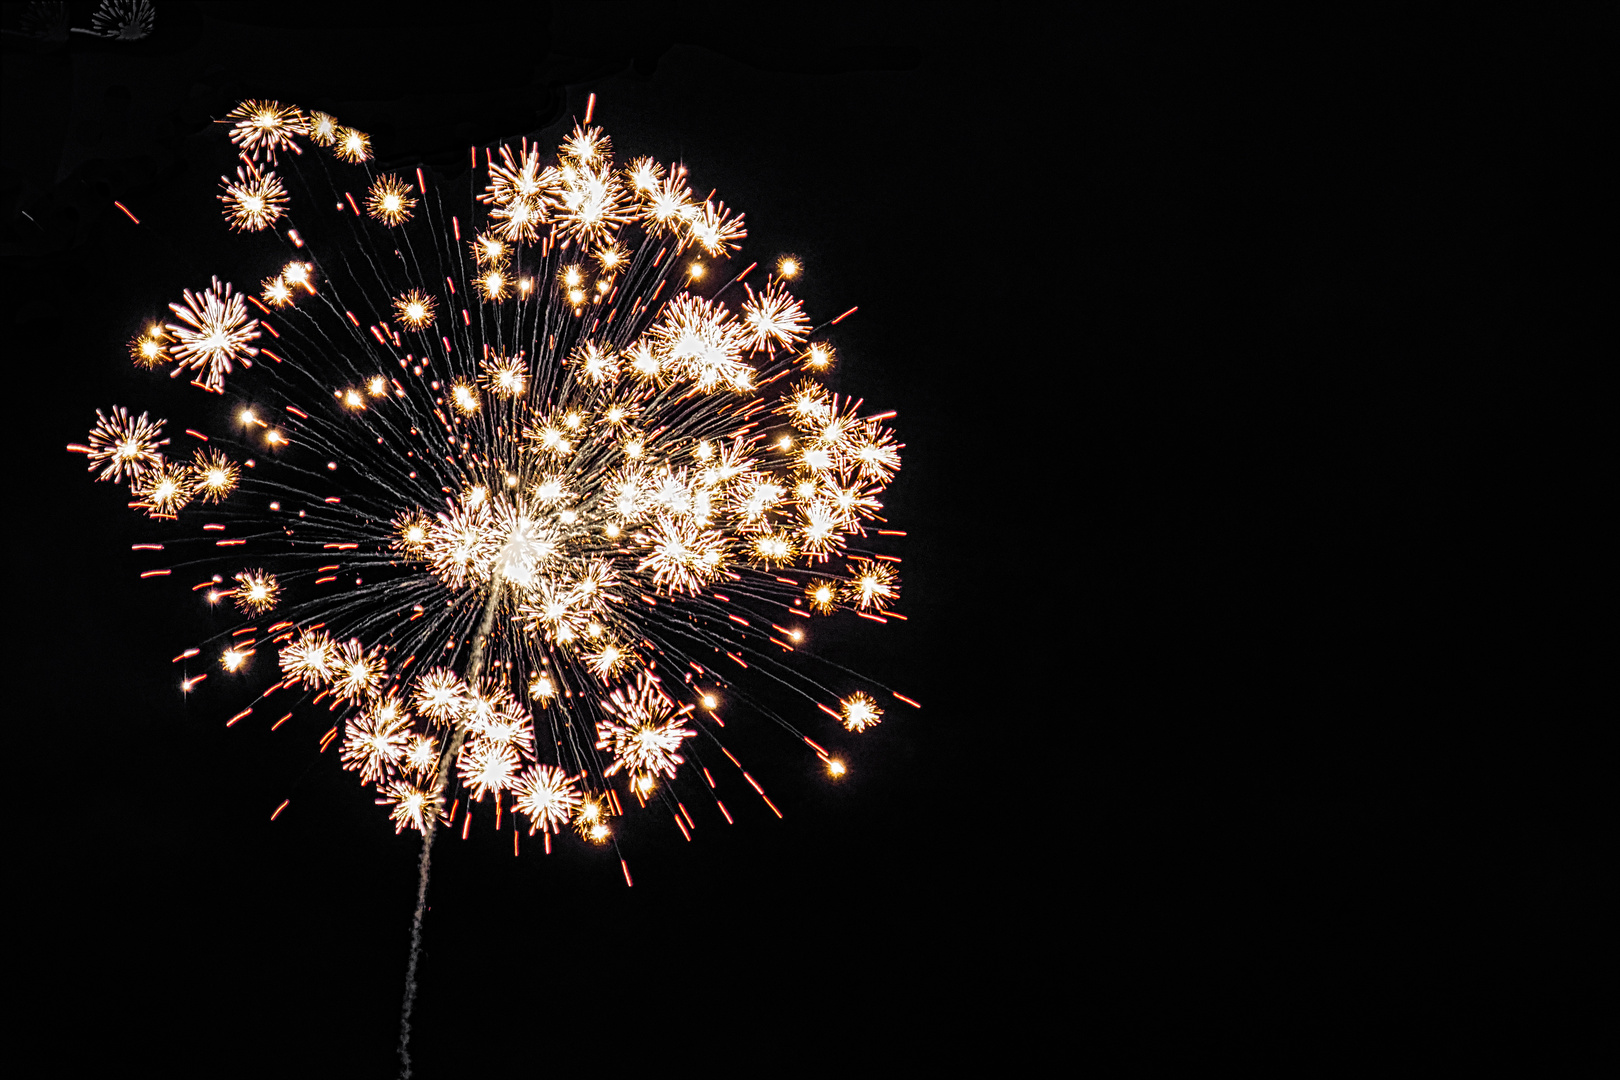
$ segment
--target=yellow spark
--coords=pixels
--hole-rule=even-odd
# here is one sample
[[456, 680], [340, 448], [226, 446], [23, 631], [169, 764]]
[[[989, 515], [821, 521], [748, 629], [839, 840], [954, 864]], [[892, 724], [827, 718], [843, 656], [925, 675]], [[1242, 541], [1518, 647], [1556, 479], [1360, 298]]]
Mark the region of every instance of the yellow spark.
[[611, 156], [611, 139], [605, 135], [602, 128], [598, 127], [589, 128], [576, 124], [575, 131], [565, 138], [558, 151], [560, 158], [588, 166]]
[[451, 386], [451, 398], [456, 409], [464, 415], [470, 415], [479, 408], [480, 402], [477, 394], [470, 384], [459, 381]]
[[525, 438], [540, 445], [544, 449], [554, 454], [565, 456], [571, 453], [572, 445], [561, 429], [561, 420], [551, 422], [534, 423], [525, 430]]
[[192, 498], [192, 488], [188, 471], [185, 466], [175, 466], [159, 461], [155, 466], [140, 475], [131, 485], [137, 504], [146, 510], [150, 518], [173, 518]]
[[758, 537], [754, 540], [752, 552], [754, 557], [758, 562], [768, 565], [784, 565], [794, 559], [795, 551], [790, 537], [779, 534], [768, 534]]
[[233, 648], [225, 650], [221, 656], [221, 663], [227, 672], [236, 672], [244, 665], [248, 657], [248, 653]]
[[682, 741], [696, 734], [695, 730], [683, 726], [681, 716], [647, 671], [642, 670], [628, 686], [614, 690], [600, 705], [609, 718], [597, 721], [597, 749], [611, 749], [614, 762], [602, 775], [611, 776], [624, 769], [634, 778], [658, 774], [672, 778], [684, 758], [679, 752]]
[[900, 467], [899, 445], [895, 443], [890, 433], [885, 429], [868, 425], [866, 438], [854, 446], [850, 453], [857, 466], [859, 478], [864, 481], [882, 486], [887, 484]]
[[509, 255], [509, 249], [507, 244], [487, 229], [468, 244], [476, 262], [480, 266], [506, 267]]
[[485, 361], [481, 365], [484, 385], [498, 396], [512, 398], [523, 394], [527, 386], [527, 373], [523, 360], [517, 357], [503, 357], [497, 356]]
[[437, 668], [428, 672], [418, 680], [414, 700], [420, 713], [437, 724], [449, 724], [462, 714], [468, 698], [468, 687], [455, 673], [443, 668]]
[[391, 697], [373, 705], [358, 716], [350, 718], [345, 725], [345, 737], [339, 754], [343, 769], [359, 771], [363, 782], [379, 783], [404, 760], [410, 748], [412, 737], [408, 716], [404, 714], [398, 699]]
[[130, 350], [131, 358], [138, 367], [150, 369], [165, 363], [169, 358], [164, 345], [165, 338], [161, 326], [154, 324], [130, 342]]
[[811, 325], [799, 301], [790, 295], [780, 281], [771, 281], [763, 292], [754, 295], [751, 286], [744, 285], [748, 297], [743, 306], [743, 319], [749, 330], [748, 346], [753, 349], [774, 349], [777, 345], [789, 346], [801, 341], [808, 333]]
[[391, 546], [400, 553], [409, 557], [420, 557], [428, 541], [429, 519], [426, 513], [418, 508], [403, 512], [394, 519]]
[[371, 157], [369, 137], [363, 133], [351, 128], [338, 128], [334, 152], [340, 159], [352, 164], [357, 164], [367, 160]]
[[636, 342], [626, 354], [630, 366], [636, 373], [644, 378], [651, 378], [657, 376], [660, 370], [660, 360], [653, 350], [651, 343], [644, 339]]
[[339, 700], [350, 701], [371, 697], [381, 688], [387, 665], [377, 649], [366, 650], [358, 640], [352, 639], [338, 647], [331, 664], [334, 681], [334, 694]]
[[542, 503], [549, 503], [556, 502], [568, 497], [568, 492], [564, 489], [562, 477], [555, 475], [543, 476], [533, 485], [532, 490], [534, 497]]
[[205, 503], [219, 503], [237, 486], [240, 473], [239, 467], [218, 450], [197, 450], [188, 471], [193, 491]]
[[249, 570], [236, 574], [237, 587], [229, 592], [239, 609], [248, 614], [258, 614], [273, 609], [279, 597], [280, 586], [275, 577], [261, 570]]
[[802, 360], [806, 367], [818, 371], [826, 369], [835, 359], [836, 353], [833, 347], [823, 342], [812, 343], [803, 355]]
[[291, 149], [296, 151], [295, 135], [307, 133], [307, 121], [300, 109], [273, 101], [246, 100], [226, 114], [225, 120], [233, 124], [229, 139], [244, 150], [254, 160], [258, 160], [262, 153], [267, 160], [275, 162], [277, 150]]
[[492, 228], [498, 235], [511, 242], [532, 243], [538, 239], [540, 226], [547, 222], [547, 216], [543, 205], [538, 200], [518, 199], [510, 203], [499, 206], [491, 212]]
[[808, 605], [812, 610], [828, 615], [836, 609], [837, 586], [832, 582], [824, 580], [815, 580], [806, 585], [805, 594]]
[[308, 131], [311, 141], [319, 146], [329, 147], [336, 143], [338, 136], [338, 126], [335, 118], [328, 114], [318, 111], [313, 111], [309, 114], [308, 123]]
[[844, 725], [849, 731], [860, 732], [880, 722], [883, 712], [867, 694], [858, 692], [840, 701]]
[[605, 161], [600, 167], [593, 167], [585, 160], [575, 164], [564, 164], [559, 173], [562, 184], [556, 216], [558, 235], [564, 239], [579, 243], [582, 250], [592, 245], [610, 241], [619, 227], [635, 217], [629, 212], [622, 180]]
[[619, 357], [610, 349], [602, 347], [595, 342], [588, 342], [575, 350], [568, 362], [577, 366], [586, 381], [594, 385], [599, 385], [616, 380], [619, 375]]
[[366, 202], [367, 210], [371, 217], [389, 226], [398, 226], [409, 219], [418, 200], [410, 194], [410, 185], [394, 174], [385, 174], [374, 181], [369, 190]]
[[624, 669], [633, 660], [633, 653], [613, 643], [608, 643], [595, 650], [584, 655], [587, 666], [599, 678], [606, 681]]
[[802, 268], [798, 259], [792, 255], [785, 255], [778, 261], [778, 273], [782, 278], [792, 279], [798, 276]]
[[373, 396], [383, 396], [387, 391], [387, 382], [383, 376], [379, 375], [374, 377], [367, 383], [367, 390]]
[[729, 311], [709, 300], [683, 293], [667, 304], [660, 318], [647, 332], [648, 344], [659, 353], [660, 368], [693, 380], [698, 390], [710, 392], [724, 390], [743, 392], [753, 388], [753, 370], [743, 358], [748, 341], [746, 328], [732, 317]]
[[666, 174], [664, 168], [649, 157], [641, 157], [634, 160], [625, 169], [626, 179], [638, 194], [645, 195], [655, 190], [658, 184]]
[[234, 183], [227, 177], [221, 177], [221, 183], [226, 193], [218, 197], [224, 205], [224, 217], [233, 229], [248, 231], [262, 230], [272, 225], [285, 213], [288, 202], [287, 193], [280, 180], [273, 172], [260, 173], [252, 166], [238, 166], [237, 179]]
[[573, 782], [560, 768], [546, 765], [534, 765], [521, 774], [514, 785], [514, 810], [522, 814], [530, 820], [530, 835], [539, 830], [554, 834], [568, 824], [578, 811], [584, 799]]
[[511, 787], [520, 762], [518, 752], [509, 746], [480, 739], [463, 750], [459, 760], [459, 771], [462, 781], [469, 789], [471, 798], [481, 800], [484, 794], [493, 791], [499, 792]]
[[[610, 276], [627, 265], [629, 258], [629, 251], [620, 243], [613, 241], [598, 247], [594, 254], [594, 258], [603, 273]], [[599, 287], [604, 287], [606, 282], [599, 282]]]
[[698, 243], [711, 257], [722, 257], [737, 249], [747, 234], [744, 224], [744, 215], [739, 214], [735, 216], [706, 202], [689, 220], [686, 241]]
[[540, 673], [535, 673], [529, 685], [531, 699], [545, 701], [556, 695], [555, 685], [549, 677]]
[[262, 285], [261, 298], [273, 307], [283, 307], [292, 301], [293, 295], [291, 288], [280, 275], [265, 279]]
[[475, 290], [483, 300], [497, 302], [507, 298], [511, 285], [511, 280], [501, 268], [491, 268], [474, 279]]
[[330, 636], [320, 630], [300, 630], [298, 638], [281, 648], [278, 659], [281, 672], [290, 679], [297, 678], [308, 688], [331, 682], [337, 670], [337, 649]]
[[828, 759], [828, 771], [834, 778], [844, 776], [846, 772], [846, 767], [842, 761], [837, 759]]
[[177, 342], [171, 351], [182, 367], [198, 368], [201, 373], [200, 381], [206, 389], [222, 392], [224, 375], [232, 370], [232, 363], [257, 355], [258, 349], [247, 344], [260, 336], [257, 320], [247, 317], [244, 297], [233, 292], [233, 287], [214, 278], [211, 287], [199, 295], [183, 289], [185, 305], [170, 303], [170, 308], [182, 322], [166, 324]]
[[[443, 813], [442, 796], [435, 799], [431, 791], [409, 783], [393, 782], [382, 788], [384, 798], [377, 800], [379, 805], [391, 806], [390, 818], [395, 824], [397, 835], [407, 825], [419, 831], [424, 831], [428, 817], [441, 818]], [[407, 759], [417, 771], [425, 774], [427, 770], [417, 766], [416, 742], [407, 751]], [[427, 739], [427, 743], [431, 749], [432, 741]]]
[[426, 293], [418, 289], [409, 289], [393, 301], [393, 309], [398, 320], [409, 329], [418, 330], [431, 324], [436, 316], [436, 301]]

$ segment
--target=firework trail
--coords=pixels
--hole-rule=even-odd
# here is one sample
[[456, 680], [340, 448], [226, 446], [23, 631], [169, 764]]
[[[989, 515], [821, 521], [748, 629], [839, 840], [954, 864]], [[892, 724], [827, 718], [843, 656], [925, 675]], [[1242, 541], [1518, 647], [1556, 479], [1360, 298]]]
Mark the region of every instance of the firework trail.
[[[411, 927], [411, 940], [401, 1018], [401, 1034], [398, 1048], [402, 1065], [402, 1077], [411, 1077], [411, 1063], [409, 1048], [412, 1015], [417, 988], [416, 974], [420, 959], [423, 927], [430, 872], [431, 849], [437, 832], [437, 819], [429, 818], [422, 832], [422, 845], [419, 860], [417, 896]], [[493, 584], [475, 635], [475, 640], [468, 664], [466, 679], [475, 683], [482, 674], [484, 645], [491, 630], [500, 592], [498, 581]], [[454, 737], [441, 758], [432, 798], [436, 801], [442, 799], [445, 782], [449, 775], [449, 764], [459, 750], [466, 725], [458, 723]]]
[[715, 775], [723, 757], [776, 817], [782, 811], [722, 740], [722, 708], [771, 719], [839, 778], [846, 765], [807, 729], [826, 724], [838, 739], [880, 724], [886, 699], [917, 703], [808, 652], [808, 628], [819, 615], [898, 620], [899, 562], [879, 498], [901, 464], [889, 412], [871, 414], [818, 381], [838, 359], [830, 333], [849, 313], [815, 324], [790, 289], [804, 267], [785, 255], [760, 280], [727, 265], [747, 235], [742, 214], [692, 190], [685, 167], [641, 157], [616, 167], [610, 138], [585, 115], [551, 158], [530, 142], [475, 151], [465, 219], [423, 175], [373, 170], [370, 138], [328, 115], [274, 102], [245, 101], [222, 120], [237, 156], [219, 191], [224, 227], [262, 249], [284, 248], [256, 296], [210, 273], [128, 345], [132, 362], [232, 400], [233, 432], [184, 431], [197, 445], [177, 453], [160, 421], [115, 405], [78, 445], [96, 479], [128, 483], [134, 509], [166, 523], [206, 515], [199, 532], [137, 549], [176, 552], [151, 578], [220, 566], [190, 590], [209, 604], [232, 603], [245, 622], [178, 655], [188, 693], [210, 673], [190, 674], [190, 661], [214, 647], [226, 676], [248, 672], [260, 647], [274, 647], [280, 678], [226, 724], [244, 721], [275, 693], [295, 698], [271, 730], [322, 705], [336, 722], [318, 741], [375, 792], [394, 826], [423, 834], [399, 1047], [406, 1075], [433, 841], [460, 816], [463, 839], [487, 796], [518, 854], [521, 819], [550, 854], [553, 837], [571, 827], [589, 845], [612, 843], [627, 885], [632, 882], [615, 831], [630, 807], [666, 813], [687, 842], [698, 824], [688, 800], [734, 821]]

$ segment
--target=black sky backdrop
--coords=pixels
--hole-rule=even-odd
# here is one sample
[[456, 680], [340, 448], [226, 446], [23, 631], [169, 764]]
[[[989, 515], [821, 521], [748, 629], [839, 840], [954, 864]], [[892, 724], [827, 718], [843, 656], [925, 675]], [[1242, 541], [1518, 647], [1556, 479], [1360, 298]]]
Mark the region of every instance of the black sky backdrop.
[[[265, 276], [219, 223], [215, 186], [232, 157], [215, 120], [245, 96], [319, 107], [370, 133], [381, 164], [461, 175], [469, 145], [560, 135], [591, 94], [619, 152], [679, 160], [749, 218], [745, 259], [801, 254], [813, 315], [861, 309], [841, 330], [839, 388], [896, 411], [906, 462], [887, 502], [903, 555], [905, 623], [826, 630], [827, 650], [924, 704], [853, 740], [851, 777], [837, 786], [763, 720], [738, 737], [785, 819], [734, 791], [738, 825], [702, 820], [690, 845], [665, 826], [628, 829], [629, 890], [610, 855], [568, 843], [513, 859], [505, 831], [437, 845], [414, 1049], [421, 1075], [463, 1075], [482, 1065], [794, 1069], [989, 1054], [1027, 1064], [1043, 1039], [1092, 1032], [1106, 1013], [1153, 1046], [1204, 1046], [1235, 995], [1283, 1007], [1291, 980], [1374, 970], [1394, 927], [1422, 926], [1458, 828], [1425, 785], [1459, 722], [1440, 664], [1469, 583], [1446, 531], [1474, 514], [1524, 416], [1523, 358], [1573, 355], [1555, 320], [1524, 331], [1513, 314], [1528, 299], [1577, 311], [1598, 292], [1589, 278], [1556, 288], [1555, 226], [1523, 216], [1527, 166], [1587, 126], [1596, 78], [1570, 27], [1473, 26], [1442, 35], [1383, 23], [1121, 25], [984, 8], [756, 8], [457, 4], [384, 23], [369, 6], [159, 3], [156, 34], [142, 43], [5, 41], [0, 192], [11, 445], [23, 472], [8, 533], [13, 747], [16, 949], [31, 989], [30, 1024], [68, 1071], [156, 1063], [176, 1074], [391, 1075], [418, 842], [393, 830], [311, 726], [223, 728], [242, 702], [219, 677], [183, 701], [170, 658], [214, 629], [177, 582], [136, 578], [149, 565], [128, 547], [156, 533], [61, 449], [115, 402], [206, 430], [211, 399], [129, 367], [124, 342], [183, 288]], [[1418, 1024], [1435, 974], [1421, 965], [1379, 996], [1388, 1024]]]

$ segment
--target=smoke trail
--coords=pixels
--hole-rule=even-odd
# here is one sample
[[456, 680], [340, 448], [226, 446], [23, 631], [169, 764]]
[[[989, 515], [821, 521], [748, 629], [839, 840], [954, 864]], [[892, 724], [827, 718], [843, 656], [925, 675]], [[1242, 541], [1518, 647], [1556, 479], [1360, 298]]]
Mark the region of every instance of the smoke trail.
[[[407, 1080], [412, 1074], [409, 1046], [412, 1013], [417, 989], [416, 976], [421, 951], [422, 933], [430, 871], [431, 848], [437, 831], [437, 817], [430, 814], [423, 832], [416, 903], [412, 921], [410, 954], [407, 968], [399, 1047], [402, 1080]], [[491, 578], [489, 598], [474, 636], [465, 677], [466, 684], [475, 688], [482, 669], [484, 646], [491, 631], [500, 593], [501, 577], [498, 568]], [[450, 742], [440, 757], [434, 787], [428, 802], [430, 808], [437, 807], [447, 786], [450, 768], [465, 738], [465, 724], [458, 722], [453, 728]]]
[[420, 955], [423, 921], [429, 876], [431, 847], [436, 830], [436, 823], [430, 820], [423, 834], [423, 841], [419, 865], [419, 877], [415, 910], [412, 922], [410, 955], [407, 969], [405, 994], [402, 1015], [399, 1049], [402, 1065], [401, 1077], [408, 1079], [411, 1075], [411, 1061], [408, 1048], [411, 1028], [411, 1017], [416, 989], [416, 972]]

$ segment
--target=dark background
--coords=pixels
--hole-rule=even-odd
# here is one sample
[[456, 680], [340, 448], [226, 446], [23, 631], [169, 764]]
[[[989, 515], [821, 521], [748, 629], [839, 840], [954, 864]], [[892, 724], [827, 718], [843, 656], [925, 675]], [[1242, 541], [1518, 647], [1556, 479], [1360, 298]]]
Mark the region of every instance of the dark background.
[[[323, 108], [369, 133], [382, 164], [458, 171], [470, 145], [560, 132], [591, 93], [620, 154], [679, 158], [749, 217], [748, 259], [792, 249], [808, 261], [813, 314], [862, 308], [842, 329], [841, 389], [898, 410], [906, 461], [888, 504], [905, 541], [903, 624], [842, 630], [831, 644], [925, 708], [888, 714], [834, 787], [784, 741], [748, 760], [787, 817], [746, 801], [735, 828], [701, 821], [694, 844], [650, 830], [626, 840], [633, 890], [610, 857], [571, 846], [514, 860], [500, 835], [438, 845], [413, 1048], [422, 1076], [490, 1066], [865, 1067], [992, 1055], [1017, 1068], [1048, 1038], [1137, 1041], [1143, 1053], [1231, 1046], [1231, 1031], [1287, 1014], [1290, 1033], [1330, 1029], [1351, 996], [1389, 1033], [1424, 1027], [1466, 932], [1447, 902], [1472, 827], [1512, 817], [1499, 799], [1459, 810], [1444, 785], [1478, 767], [1467, 733], [1491, 626], [1474, 556], [1495, 491], [1524, 482], [1526, 427], [1568, 409], [1554, 453], [1591, 452], [1578, 374], [1592, 359], [1577, 324], [1614, 281], [1573, 271], [1564, 248], [1588, 243], [1565, 216], [1597, 190], [1577, 159], [1603, 130], [1599, 68], [1581, 24], [1416, 26], [1389, 20], [1124, 24], [985, 8], [816, 8], [451, 5], [407, 20], [332, 4], [164, 4], [145, 42], [4, 40], [0, 224], [14, 475], [10, 560], [13, 831], [26, 860], [11, 882], [34, 1028], [68, 1072], [119, 1063], [190, 1073], [391, 1073], [417, 852], [305, 733], [222, 728], [239, 705], [218, 678], [184, 702], [169, 660], [210, 628], [127, 549], [152, 531], [63, 449], [110, 403], [155, 409], [178, 430], [207, 403], [127, 364], [124, 342], [166, 302], [241, 263], [212, 196], [231, 155], [214, 119], [250, 95]], [[1283, 1058], [1287, 1039], [1242, 1045], [1233, 1061]]]

